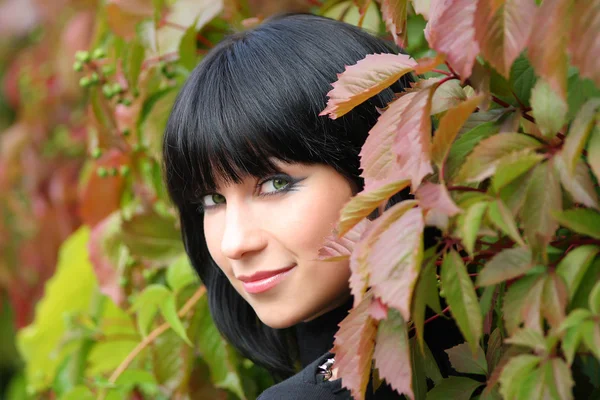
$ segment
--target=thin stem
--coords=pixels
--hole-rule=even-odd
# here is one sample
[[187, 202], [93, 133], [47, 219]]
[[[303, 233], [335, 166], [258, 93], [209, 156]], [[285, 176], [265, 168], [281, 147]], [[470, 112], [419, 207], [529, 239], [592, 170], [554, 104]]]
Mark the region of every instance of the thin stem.
[[455, 71], [446, 60], [445, 64], [448, 68], [452, 75], [457, 76], [459, 75], [455, 72]]
[[445, 309], [444, 308], [440, 314], [437, 314], [429, 318], [424, 321], [424, 324], [426, 324], [438, 318], [442, 315], [446, 313], [450, 310], [450, 306], [447, 306]]
[[430, 71], [434, 72], [448, 76], [452, 76], [453, 74], [447, 71], [438, 69], [433, 69]]
[[364, 6], [361, 11], [362, 11], [357, 26], [362, 28], [365, 16], [366, 16], [367, 9], [370, 7], [372, 0], [368, 0], [366, 4]]
[[[129, 366], [142, 350], [148, 346], [158, 337], [163, 333], [167, 331], [170, 327], [169, 323], [165, 322], [154, 330], [131, 351], [109, 378], [110, 383], [114, 384], [119, 377]], [[198, 302], [206, 292], [206, 288], [202, 286], [198, 288], [198, 289], [182, 307], [177, 314], [180, 318], [185, 316]], [[101, 395], [101, 399], [105, 398]]]

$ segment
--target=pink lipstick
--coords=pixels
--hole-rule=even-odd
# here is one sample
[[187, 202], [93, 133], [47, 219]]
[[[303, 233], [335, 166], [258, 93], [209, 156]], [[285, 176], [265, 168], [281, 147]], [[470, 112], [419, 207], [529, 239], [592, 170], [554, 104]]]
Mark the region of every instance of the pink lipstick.
[[264, 292], [274, 287], [286, 277], [297, 264], [292, 265], [292, 266], [282, 269], [274, 271], [261, 271], [249, 276], [239, 276], [238, 278], [242, 283], [244, 288], [248, 293], [253, 294]]

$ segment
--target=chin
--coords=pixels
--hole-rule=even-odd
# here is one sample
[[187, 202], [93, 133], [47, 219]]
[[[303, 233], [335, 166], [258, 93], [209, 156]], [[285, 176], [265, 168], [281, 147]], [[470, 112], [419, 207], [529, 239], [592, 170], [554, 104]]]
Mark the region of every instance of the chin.
[[259, 315], [259, 319], [266, 325], [274, 329], [283, 329], [288, 328], [293, 326], [300, 321], [295, 319], [289, 318], [284, 318], [280, 316], [273, 315], [263, 316]]

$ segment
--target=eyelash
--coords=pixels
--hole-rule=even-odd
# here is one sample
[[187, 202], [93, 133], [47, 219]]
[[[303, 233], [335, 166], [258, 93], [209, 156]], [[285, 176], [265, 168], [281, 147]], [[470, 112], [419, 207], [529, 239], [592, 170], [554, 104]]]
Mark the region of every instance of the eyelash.
[[[288, 181], [288, 184], [282, 189], [276, 190], [276, 191], [259, 194], [260, 197], [265, 197], [282, 194], [293, 191], [297, 189], [297, 184], [303, 179], [297, 179], [285, 174], [278, 174], [269, 177], [257, 183], [256, 188], [259, 188], [265, 183], [272, 180], [281, 179]], [[201, 213], [207, 210], [216, 208], [223, 204], [205, 206], [201, 199], [196, 210]], [[202, 195], [201, 194], [201, 198], [214, 193], [207, 193]]]

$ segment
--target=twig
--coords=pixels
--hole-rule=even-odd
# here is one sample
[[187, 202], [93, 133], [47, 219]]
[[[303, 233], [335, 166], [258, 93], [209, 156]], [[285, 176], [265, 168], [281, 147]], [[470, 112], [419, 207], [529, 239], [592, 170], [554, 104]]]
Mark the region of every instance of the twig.
[[[131, 351], [109, 378], [109, 383], [114, 384], [119, 377], [129, 366], [139, 353], [154, 341], [159, 336], [170, 328], [169, 322], [165, 322], [154, 330]], [[182, 307], [177, 314], [180, 318], [185, 316], [198, 302], [206, 292], [206, 288], [202, 286], [198, 288], [198, 289]], [[104, 399], [104, 395], [99, 398]]]
[[430, 71], [434, 72], [448, 76], [452, 76], [452, 72], [451, 74], [450, 72], [438, 69], [433, 69]]

